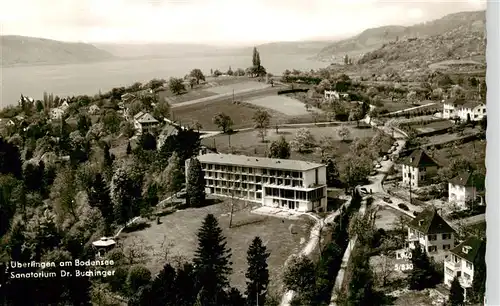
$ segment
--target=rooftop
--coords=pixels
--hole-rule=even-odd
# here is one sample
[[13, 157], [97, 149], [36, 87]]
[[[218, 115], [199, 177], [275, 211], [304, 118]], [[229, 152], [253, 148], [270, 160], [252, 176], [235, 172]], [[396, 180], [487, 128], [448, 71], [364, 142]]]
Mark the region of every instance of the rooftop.
[[134, 116], [134, 119], [138, 121], [140, 123], [158, 123], [159, 121], [154, 118], [151, 114], [147, 113], [140, 112]]
[[228, 165], [232, 165], [245, 166], [257, 168], [267, 168], [284, 170], [305, 171], [325, 166], [321, 164], [297, 160], [280, 159], [257, 157], [253, 157], [241, 155], [208, 153], [198, 157], [198, 160], [203, 163], [210, 163]]
[[455, 230], [438, 214], [436, 209], [428, 209], [423, 211], [419, 214], [412, 220], [408, 224], [411, 228], [415, 229], [427, 235], [430, 234], [455, 233]]
[[485, 241], [473, 236], [471, 236], [454, 248], [450, 250], [450, 252], [468, 261], [473, 263], [477, 260], [480, 255], [484, 256]]
[[462, 186], [470, 187], [474, 187], [475, 186], [474, 181], [475, 176], [470, 172], [468, 171], [464, 171], [457, 176], [451, 179], [450, 182], [452, 184]]
[[420, 149], [416, 149], [418, 150], [413, 151], [410, 155], [402, 159], [401, 163], [409, 166], [416, 167], [426, 167], [439, 166], [437, 162], [427, 154], [424, 150]]

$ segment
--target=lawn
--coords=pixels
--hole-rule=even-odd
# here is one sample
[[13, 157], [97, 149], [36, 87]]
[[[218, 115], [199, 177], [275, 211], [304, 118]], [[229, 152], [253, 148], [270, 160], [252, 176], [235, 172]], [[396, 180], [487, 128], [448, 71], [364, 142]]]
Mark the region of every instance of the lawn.
[[[309, 238], [310, 223], [306, 219], [294, 220], [287, 220], [253, 214], [242, 202], [238, 203], [233, 216], [233, 226], [230, 230], [228, 226], [229, 220], [229, 200], [222, 203], [202, 208], [181, 210], [161, 218], [161, 224], [152, 222], [150, 227], [136, 232], [123, 234], [121, 242], [125, 245], [140, 241], [144, 247], [149, 247], [146, 266], [152, 271], [153, 275], [159, 272], [165, 262], [162, 250], [162, 242], [166, 241], [170, 244], [169, 251], [171, 258], [176, 257], [191, 259], [197, 246], [197, 239], [196, 235], [204, 217], [210, 212], [217, 218], [227, 240], [227, 245], [232, 251], [233, 271], [231, 277], [231, 284], [241, 290], [245, 288], [245, 273], [247, 268], [246, 255], [248, 247], [255, 236], [259, 236], [267, 247], [270, 254], [268, 261], [272, 290], [281, 290], [281, 277], [283, 266], [289, 255], [298, 251]], [[288, 229], [293, 223], [298, 233], [292, 235]]]
[[244, 90], [256, 90], [263, 89], [269, 87], [270, 87], [270, 85], [265, 83], [266, 82], [249, 81], [246, 81], [242, 82], [237, 82], [232, 84], [212, 87], [207, 88], [204, 90], [211, 92], [215, 94], [227, 94]]
[[381, 110], [386, 109], [389, 113], [398, 111], [409, 108], [414, 107], [415, 106], [406, 103], [393, 101], [389, 100], [384, 100], [383, 102], [383, 106], [376, 106]]
[[[282, 136], [289, 142], [294, 139], [295, 135], [299, 128], [282, 128], [276, 133], [275, 129], [270, 129], [266, 138], [266, 142], [262, 144], [257, 131], [250, 131], [240, 132], [230, 135], [218, 135], [214, 137], [207, 138], [202, 140], [203, 145], [211, 147], [215, 146], [219, 152], [241, 154], [253, 156], [265, 156], [269, 146], [272, 141], [277, 140]], [[337, 141], [335, 156], [340, 157], [349, 151], [350, 143], [341, 141], [337, 133], [340, 127], [336, 126], [334, 127], [316, 127], [308, 128], [311, 133], [316, 140], [320, 141], [323, 136], [330, 136]], [[355, 127], [349, 127], [351, 134], [351, 139], [358, 137], [360, 138], [373, 137], [375, 133], [372, 129], [359, 129]], [[292, 151], [291, 159], [304, 159], [314, 161], [321, 161], [320, 155], [316, 152], [308, 154], [300, 154]], [[231, 145], [229, 149], [229, 141]]]
[[163, 91], [159, 92], [160, 99], [164, 98], [168, 103], [173, 104], [189, 101], [208, 97], [216, 95], [215, 93], [208, 91], [204, 89], [196, 88], [197, 89], [189, 90], [181, 94], [174, 94], [168, 90]]
[[[270, 96], [254, 99], [248, 100], [247, 102], [261, 107], [265, 107], [279, 112], [291, 116], [295, 116], [308, 115], [309, 113], [305, 107], [305, 104], [298, 100], [290, 97], [284, 96]], [[318, 109], [313, 109], [320, 114], [322, 111]]]
[[375, 225], [376, 228], [381, 228], [385, 230], [390, 230], [394, 229], [394, 224], [398, 221], [400, 216], [403, 215], [402, 213], [391, 208], [392, 207], [384, 206], [386, 207], [381, 207], [377, 212], [376, 216]]
[[485, 168], [486, 140], [476, 140], [461, 144], [458, 146], [446, 147], [435, 151], [434, 158], [440, 162], [444, 165], [448, 165], [452, 160], [461, 157], [467, 158], [480, 168]]
[[[232, 129], [250, 128], [255, 125], [252, 118], [256, 111], [262, 108], [252, 104], [243, 102], [237, 103], [233, 103], [227, 99], [221, 101], [215, 101], [208, 103], [198, 103], [177, 108], [172, 109], [172, 113], [173, 119], [179, 122], [183, 125], [191, 125], [197, 122], [201, 124], [203, 130], [215, 131], [220, 129], [212, 122], [215, 115], [222, 112], [230, 116], [233, 122]], [[265, 109], [271, 116], [271, 126], [279, 125], [285, 123], [297, 123], [312, 122], [313, 120], [311, 113], [299, 116], [289, 116], [271, 109]]]
[[431, 122], [424, 125], [418, 124], [418, 122], [414, 122], [416, 123], [410, 125], [410, 127], [414, 128], [416, 130], [420, 133], [427, 133], [435, 131], [449, 128], [453, 126], [452, 122], [448, 120], [438, 120]]

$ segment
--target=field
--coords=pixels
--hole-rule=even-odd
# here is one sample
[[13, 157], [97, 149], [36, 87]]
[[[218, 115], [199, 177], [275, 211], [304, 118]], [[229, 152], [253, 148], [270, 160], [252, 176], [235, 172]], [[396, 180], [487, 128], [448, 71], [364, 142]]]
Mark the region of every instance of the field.
[[[171, 258], [180, 257], [186, 259], [191, 259], [197, 246], [197, 239], [196, 234], [206, 214], [211, 213], [217, 218], [227, 240], [228, 247], [232, 250], [233, 271], [231, 277], [231, 284], [244, 291], [245, 281], [245, 273], [247, 268], [246, 255], [248, 247], [255, 236], [260, 237], [270, 253], [268, 260], [272, 290], [279, 290], [281, 286], [281, 275], [283, 266], [289, 255], [298, 251], [303, 243], [309, 238], [310, 223], [304, 219], [296, 220], [287, 220], [253, 214], [242, 203], [238, 203], [239, 209], [233, 214], [233, 225], [231, 229], [228, 228], [229, 217], [227, 213], [229, 209], [229, 203], [221, 203], [203, 208], [181, 210], [161, 218], [161, 224], [151, 223], [150, 227], [140, 231], [124, 234], [121, 242], [126, 246], [138, 241], [145, 247], [153, 248], [148, 251], [147, 266], [152, 271], [153, 275], [159, 272], [165, 262], [162, 250], [162, 242], [166, 241], [170, 244], [169, 251]], [[294, 223], [297, 234], [291, 234], [288, 227]]]
[[398, 218], [403, 214], [389, 207], [382, 207], [377, 211], [375, 223], [376, 228], [381, 228], [385, 230], [391, 230], [394, 228], [394, 224], [398, 221]]
[[[232, 152], [236, 154], [241, 154], [253, 156], [265, 156], [271, 141], [279, 139], [282, 135], [288, 141], [293, 140], [299, 128], [284, 128], [279, 130], [278, 133], [273, 129], [268, 130], [268, 134], [266, 138], [267, 142], [262, 143], [256, 131], [250, 131], [240, 132], [230, 135], [218, 135], [214, 137], [203, 139], [202, 143], [207, 146], [211, 147], [215, 146], [219, 152]], [[342, 142], [337, 133], [340, 127], [314, 127], [308, 128], [311, 133], [318, 142], [324, 136], [329, 136], [337, 140], [336, 155], [341, 156], [349, 151], [349, 142]], [[372, 137], [375, 132], [371, 129], [360, 129], [353, 127], [349, 127], [352, 139], [357, 137], [361, 138]], [[291, 159], [303, 159], [319, 161], [320, 157], [318, 153], [308, 154], [301, 154], [292, 152]], [[229, 140], [231, 145], [229, 149]]]
[[[248, 100], [249, 103], [262, 107], [265, 107], [280, 112], [289, 116], [298, 116], [310, 114], [305, 108], [305, 104], [295, 99], [289, 97], [283, 96], [269, 96], [256, 99]], [[317, 112], [321, 112], [320, 110], [316, 110]]]
[[435, 158], [439, 161], [445, 165], [447, 165], [454, 159], [461, 157], [471, 160], [472, 163], [480, 168], [485, 168], [486, 140], [476, 140], [474, 141], [468, 142], [455, 147], [455, 146], [443, 148], [435, 151]]
[[442, 120], [437, 120], [424, 125], [417, 124], [419, 123], [417, 123], [409, 125], [420, 133], [427, 133], [452, 127], [453, 125], [454, 124], [450, 121], [446, 120], [440, 121]]
[[[254, 125], [252, 118], [254, 114], [259, 108], [249, 104], [241, 103], [236, 104], [226, 100], [207, 103], [202, 103], [194, 104], [173, 109], [172, 112], [172, 118], [183, 125], [191, 125], [197, 122], [201, 124], [203, 130], [210, 130], [214, 131], [220, 129], [213, 122], [213, 117], [218, 113], [222, 112], [230, 116], [233, 122], [233, 129], [248, 128]], [[269, 112], [272, 117], [272, 123], [274, 124], [278, 122], [286, 121], [287, 117], [283, 114], [275, 112]]]
[[236, 92], [244, 90], [256, 90], [263, 89], [269, 87], [270, 87], [270, 85], [263, 82], [250, 81], [246, 81], [244, 82], [239, 83], [235, 83], [228, 85], [218, 86], [206, 88], [205, 90], [209, 91], [215, 94], [228, 94], [233, 92], [233, 90]]
[[199, 89], [188, 90], [188, 91], [178, 95], [172, 93], [168, 90], [163, 91], [159, 92], [160, 99], [165, 99], [168, 103], [173, 104], [204, 98], [216, 95], [215, 93], [202, 89], [197, 88]]

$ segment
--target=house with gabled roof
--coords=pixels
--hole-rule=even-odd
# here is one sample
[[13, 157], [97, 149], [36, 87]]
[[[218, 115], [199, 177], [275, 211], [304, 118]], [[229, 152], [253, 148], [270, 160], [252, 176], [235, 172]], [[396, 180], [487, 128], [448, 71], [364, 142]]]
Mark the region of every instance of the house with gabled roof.
[[402, 166], [402, 178], [403, 184], [409, 186], [413, 187], [417, 187], [425, 185], [425, 182], [436, 174], [439, 167], [439, 164], [422, 149], [417, 149], [408, 156], [403, 158], [400, 162]]
[[449, 250], [455, 246], [455, 239], [456, 231], [440, 216], [435, 208], [427, 209], [415, 216], [415, 218], [408, 223], [408, 245], [410, 249], [414, 249], [418, 244], [428, 255], [432, 256]]
[[139, 133], [148, 132], [150, 133], [155, 128], [159, 125], [159, 121], [156, 119], [150, 114], [146, 112], [140, 112], [133, 116], [133, 122], [134, 126]]
[[448, 119], [454, 119], [458, 118], [462, 121], [478, 121], [482, 120], [485, 115], [486, 117], [486, 107], [485, 103], [478, 101], [467, 101], [463, 99], [451, 99], [443, 102], [443, 118]]
[[448, 184], [448, 202], [456, 204], [460, 208], [465, 209], [467, 208], [466, 204], [470, 201], [475, 201], [478, 197], [478, 192], [477, 187], [480, 182], [476, 181], [485, 179], [480, 177], [469, 171], [465, 171], [450, 180]]
[[467, 294], [472, 286], [474, 275], [474, 269], [480, 264], [485, 266], [485, 259], [486, 241], [475, 236], [471, 236], [454, 248], [449, 251], [449, 255], [444, 262], [444, 284], [450, 288], [452, 282], [455, 277], [458, 277], [460, 284], [464, 290], [464, 299], [467, 300]]

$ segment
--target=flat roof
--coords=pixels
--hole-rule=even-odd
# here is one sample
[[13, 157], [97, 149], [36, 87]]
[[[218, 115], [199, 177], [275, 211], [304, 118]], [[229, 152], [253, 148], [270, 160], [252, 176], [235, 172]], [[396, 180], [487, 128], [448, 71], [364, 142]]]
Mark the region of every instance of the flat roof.
[[321, 167], [326, 165], [298, 160], [279, 159], [259, 157], [253, 157], [242, 155], [209, 153], [198, 156], [198, 160], [203, 163], [209, 163], [225, 165], [242, 166], [257, 168], [268, 168], [284, 170], [301, 171], [305, 171]]

